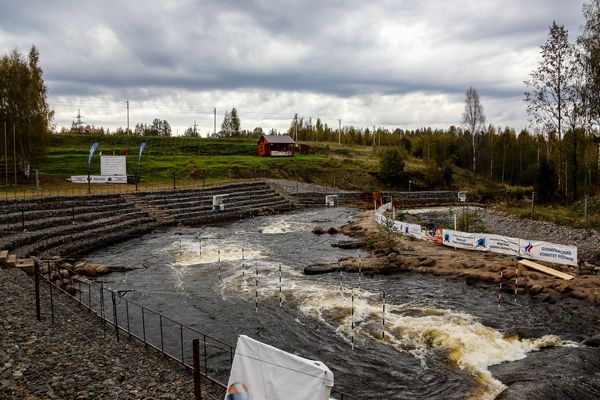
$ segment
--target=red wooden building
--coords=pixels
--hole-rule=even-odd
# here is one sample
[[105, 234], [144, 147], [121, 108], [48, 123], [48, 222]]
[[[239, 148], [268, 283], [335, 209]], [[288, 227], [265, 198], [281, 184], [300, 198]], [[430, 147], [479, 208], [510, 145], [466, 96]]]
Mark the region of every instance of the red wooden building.
[[262, 157], [277, 156], [290, 157], [294, 155], [294, 148], [295, 142], [289, 135], [263, 135], [258, 142], [258, 155]]

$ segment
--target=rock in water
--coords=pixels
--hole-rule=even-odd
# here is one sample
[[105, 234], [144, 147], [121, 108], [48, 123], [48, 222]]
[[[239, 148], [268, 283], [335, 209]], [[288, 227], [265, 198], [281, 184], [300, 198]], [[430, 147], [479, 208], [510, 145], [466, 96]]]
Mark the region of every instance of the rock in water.
[[587, 339], [583, 342], [584, 345], [592, 347], [600, 347], [600, 334], [597, 334]]
[[337, 263], [319, 263], [313, 264], [308, 266], [304, 268], [304, 275], [314, 275], [330, 273], [335, 272], [345, 269]]
[[312, 233], [319, 235], [321, 235], [325, 233], [323, 229], [320, 225], [315, 225], [315, 226], [312, 231]]

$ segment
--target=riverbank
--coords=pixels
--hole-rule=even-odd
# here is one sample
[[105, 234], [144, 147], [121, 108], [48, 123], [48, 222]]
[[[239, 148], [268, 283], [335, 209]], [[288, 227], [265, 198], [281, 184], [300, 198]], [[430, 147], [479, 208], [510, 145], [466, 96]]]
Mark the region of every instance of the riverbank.
[[[123, 335], [119, 343], [109, 327], [104, 334], [100, 319], [81, 308], [64, 294], [54, 291], [54, 324], [51, 323], [50, 300], [46, 285], [42, 285], [42, 322], [35, 319], [34, 282], [21, 271], [0, 269], [0, 291], [2, 298], [0, 305], [0, 318], [2, 326], [0, 333], [0, 398], [13, 399], [194, 399], [192, 375], [178, 364], [170, 361], [151, 349]], [[210, 400], [223, 399], [223, 390], [203, 380], [203, 398]]]
[[468, 285], [482, 284], [487, 285], [490, 289], [512, 295], [530, 295], [541, 301], [552, 303], [574, 303], [581, 301], [600, 306], [600, 276], [596, 267], [588, 264], [585, 268], [551, 265], [551, 267], [575, 276], [572, 280], [568, 281], [528, 269], [518, 264], [516, 258], [498, 254], [454, 249], [426, 241], [417, 240], [384, 232], [374, 221], [374, 211], [365, 211], [354, 221], [338, 229], [349, 236], [359, 237], [372, 254], [362, 259], [350, 258], [341, 260], [343, 268], [348, 272], [358, 272], [359, 266], [365, 274], [392, 274], [406, 272], [416, 272], [444, 276], [463, 277]]

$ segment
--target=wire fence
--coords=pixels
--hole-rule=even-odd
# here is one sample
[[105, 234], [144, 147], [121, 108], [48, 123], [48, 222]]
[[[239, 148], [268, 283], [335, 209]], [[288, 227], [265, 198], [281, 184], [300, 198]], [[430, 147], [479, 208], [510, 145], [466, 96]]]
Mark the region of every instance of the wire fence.
[[[114, 334], [118, 342], [124, 337], [135, 339], [155, 350], [194, 373], [196, 385], [198, 377], [202, 377], [225, 390], [236, 348], [231, 345], [142, 305], [126, 298], [126, 291], [116, 291], [82, 277], [73, 272], [62, 267], [58, 269], [48, 260], [36, 260], [35, 277], [37, 283], [41, 277], [49, 289], [51, 322], [55, 324], [54, 292], [64, 293], [101, 319], [104, 334]], [[331, 398], [338, 400], [358, 400], [357, 398], [332, 388]], [[36, 295], [36, 313], [40, 315], [39, 295]], [[194, 340], [199, 342], [198, 353], [194, 352]]]

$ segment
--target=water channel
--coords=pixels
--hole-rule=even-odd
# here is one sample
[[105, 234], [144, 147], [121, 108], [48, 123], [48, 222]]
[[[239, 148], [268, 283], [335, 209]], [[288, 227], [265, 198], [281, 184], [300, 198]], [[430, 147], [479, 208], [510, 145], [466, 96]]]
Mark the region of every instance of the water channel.
[[[316, 223], [326, 228], [340, 226], [356, 217], [356, 209], [334, 208], [304, 211], [242, 220], [225, 225], [191, 228], [176, 228], [134, 239], [90, 254], [85, 261], [131, 268], [127, 272], [111, 274], [100, 279], [114, 290], [129, 290], [125, 297], [233, 345], [240, 333], [301, 356], [322, 361], [334, 372], [336, 387], [362, 399], [433, 399], [494, 398], [506, 387], [492, 372], [492, 365], [530, 358], [534, 354], [560, 349], [562, 358], [537, 370], [534, 379], [545, 380], [544, 369], [563, 368], [571, 352], [580, 351], [578, 343], [590, 333], [600, 332], [600, 326], [593, 306], [564, 307], [558, 304], [539, 303], [525, 295], [514, 302], [511, 295], [498, 304], [498, 292], [484, 286], [467, 286], [461, 278], [443, 278], [418, 274], [367, 277], [356, 274], [306, 276], [301, 272], [306, 265], [319, 262], [334, 262], [342, 257], [358, 256], [362, 250], [343, 250], [330, 246], [337, 241], [349, 239], [343, 235], [315, 235], [310, 232]], [[386, 312], [382, 312], [384, 291]], [[279, 284], [281, 267], [281, 307]], [[354, 295], [354, 318], [351, 310]]]

